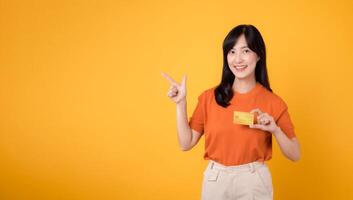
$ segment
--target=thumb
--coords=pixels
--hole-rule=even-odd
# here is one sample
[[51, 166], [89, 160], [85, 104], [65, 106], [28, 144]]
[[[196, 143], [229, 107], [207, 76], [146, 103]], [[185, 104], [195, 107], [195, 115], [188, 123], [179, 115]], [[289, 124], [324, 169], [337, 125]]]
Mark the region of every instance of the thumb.
[[261, 114], [262, 112], [260, 109], [256, 108], [252, 110], [251, 109], [250, 113], [256, 113]]
[[186, 82], [187, 76], [185, 74], [182, 79], [182, 85], [185, 86], [186, 86]]

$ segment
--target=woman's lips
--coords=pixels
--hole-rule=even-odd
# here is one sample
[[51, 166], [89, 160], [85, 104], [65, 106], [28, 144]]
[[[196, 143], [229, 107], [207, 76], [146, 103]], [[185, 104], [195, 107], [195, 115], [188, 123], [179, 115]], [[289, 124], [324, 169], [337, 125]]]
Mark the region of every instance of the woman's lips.
[[240, 66], [235, 66], [235, 69], [238, 71], [244, 71], [247, 67], [247, 65], [242, 65]]

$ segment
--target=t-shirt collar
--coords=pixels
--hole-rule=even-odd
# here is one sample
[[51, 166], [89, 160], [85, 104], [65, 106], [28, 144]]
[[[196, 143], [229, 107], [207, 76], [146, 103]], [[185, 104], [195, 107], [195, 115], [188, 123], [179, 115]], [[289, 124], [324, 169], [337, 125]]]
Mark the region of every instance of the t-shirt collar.
[[254, 87], [249, 91], [245, 93], [239, 93], [235, 91], [234, 93], [233, 100], [235, 96], [236, 99], [237, 98], [250, 98], [255, 97], [256, 94], [260, 91], [263, 86], [258, 82], [257, 81], [255, 87]]

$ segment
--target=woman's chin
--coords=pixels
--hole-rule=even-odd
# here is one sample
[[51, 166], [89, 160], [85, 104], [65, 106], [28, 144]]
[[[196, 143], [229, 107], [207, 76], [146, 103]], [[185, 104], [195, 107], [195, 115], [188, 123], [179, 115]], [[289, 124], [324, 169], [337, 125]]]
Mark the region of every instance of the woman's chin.
[[235, 74], [235, 78], [240, 80], [249, 78], [249, 75], [237, 74]]

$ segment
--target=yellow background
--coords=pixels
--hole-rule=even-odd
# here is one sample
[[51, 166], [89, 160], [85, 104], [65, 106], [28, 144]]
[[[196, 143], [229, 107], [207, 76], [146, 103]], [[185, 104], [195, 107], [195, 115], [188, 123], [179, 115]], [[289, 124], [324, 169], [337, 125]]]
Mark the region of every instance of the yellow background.
[[163, 1], [2, 1], [0, 3], [0, 171], [0, 199], [8, 200], [71, 199], [200, 199], [202, 174], [207, 164], [203, 159], [204, 136], [195, 148], [187, 152], [180, 151], [177, 140], [175, 104], [166, 96], [169, 85], [159, 72], [164, 71], [180, 82], [182, 74], [187, 74], [188, 113], [189, 117], [197, 102], [197, 96], [204, 90], [220, 82], [222, 65], [222, 43], [225, 36], [234, 26], [245, 23], [255, 25], [263, 35], [267, 46], [269, 76], [273, 90], [286, 101], [301, 145], [302, 157], [297, 164], [287, 159], [281, 154], [278, 144], [274, 141], [273, 159], [269, 163], [273, 178], [275, 199], [295, 200], [300, 199], [353, 199], [353, 146], [352, 109], [353, 95], [353, 38], [353, 2], [348, 0], [310, 1]]

